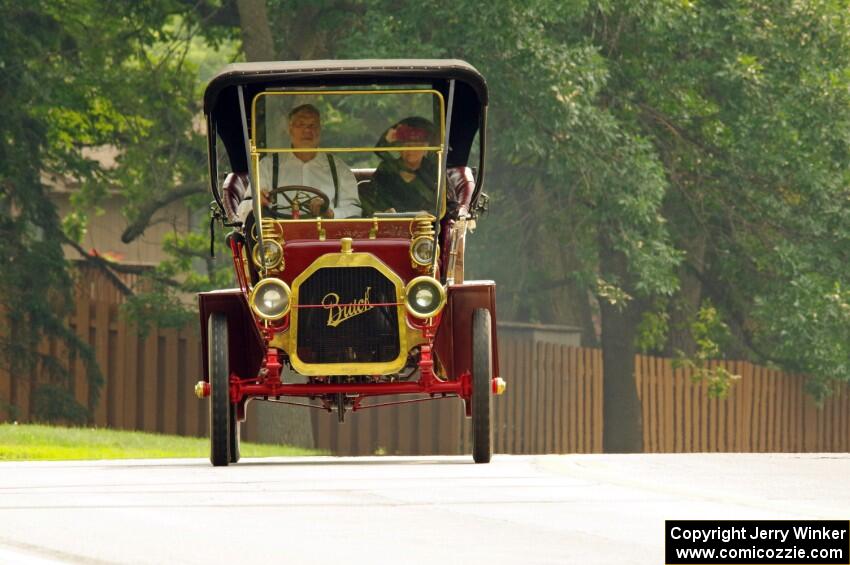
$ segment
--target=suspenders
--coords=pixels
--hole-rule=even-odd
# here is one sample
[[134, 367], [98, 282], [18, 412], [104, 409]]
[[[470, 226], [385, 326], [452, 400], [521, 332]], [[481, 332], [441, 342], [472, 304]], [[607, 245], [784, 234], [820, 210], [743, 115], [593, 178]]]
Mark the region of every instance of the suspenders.
[[338, 207], [339, 201], [339, 197], [338, 178], [337, 171], [334, 158], [332, 154], [326, 153], [332, 177], [334, 188], [334, 200], [333, 205], [335, 209]]
[[[339, 186], [337, 169], [333, 155], [328, 153], [326, 154], [333, 182], [334, 192], [333, 207], [337, 208], [339, 204]], [[278, 186], [279, 167], [279, 154], [275, 153], [272, 156], [273, 159], [272, 164], [273, 171], [272, 172], [273, 188]]]

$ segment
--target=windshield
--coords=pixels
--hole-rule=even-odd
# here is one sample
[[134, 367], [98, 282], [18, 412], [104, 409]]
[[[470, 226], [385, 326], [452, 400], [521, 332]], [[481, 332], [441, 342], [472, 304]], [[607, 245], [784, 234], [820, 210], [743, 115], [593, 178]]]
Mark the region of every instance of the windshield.
[[396, 88], [380, 90], [269, 91], [258, 94], [253, 100], [251, 176], [262, 190], [264, 208], [269, 214], [285, 217], [304, 217], [319, 216], [336, 219], [372, 216], [377, 213], [405, 213], [422, 212], [433, 214], [439, 209], [437, 199], [444, 138], [444, 102], [439, 92], [425, 88]]

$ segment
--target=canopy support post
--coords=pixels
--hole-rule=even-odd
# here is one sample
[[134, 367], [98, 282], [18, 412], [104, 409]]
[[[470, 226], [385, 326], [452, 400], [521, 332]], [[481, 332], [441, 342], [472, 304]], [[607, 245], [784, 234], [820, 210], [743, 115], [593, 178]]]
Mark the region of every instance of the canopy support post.
[[[253, 166], [251, 146], [248, 132], [247, 117], [244, 94], [244, 86], [238, 85], [238, 95], [243, 137], [246, 154], [246, 161], [248, 168], [254, 217], [254, 227], [256, 231], [256, 237], [260, 252], [256, 255], [260, 258], [262, 276], [265, 277], [267, 273], [265, 258], [262, 229], [261, 202], [258, 173]], [[251, 233], [246, 235], [251, 238]]]
[[440, 236], [441, 227], [440, 217], [443, 210], [443, 205], [447, 191], [447, 164], [449, 149], [449, 145], [453, 107], [455, 87], [455, 79], [449, 80], [449, 87], [446, 114], [444, 148], [441, 160], [439, 172], [438, 192], [436, 216], [434, 251], [431, 266], [431, 272], [436, 274], [436, 263], [438, 254], [436, 251]]

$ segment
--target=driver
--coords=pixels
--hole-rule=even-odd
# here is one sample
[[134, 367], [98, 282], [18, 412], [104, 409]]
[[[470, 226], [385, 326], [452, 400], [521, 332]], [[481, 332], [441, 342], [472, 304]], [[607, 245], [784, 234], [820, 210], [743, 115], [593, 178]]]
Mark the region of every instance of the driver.
[[[263, 204], [268, 204], [267, 195], [272, 188], [291, 185], [303, 185], [321, 190], [329, 197], [330, 205], [326, 211], [321, 211], [322, 199], [317, 197], [310, 200], [308, 205], [310, 214], [315, 217], [336, 218], [360, 217], [361, 212], [356, 179], [348, 165], [330, 153], [321, 153], [309, 150], [319, 147], [321, 128], [321, 118], [319, 110], [311, 104], [302, 104], [292, 109], [289, 114], [288, 127], [292, 148], [308, 150], [289, 153], [274, 153], [263, 157], [260, 162], [260, 183], [263, 194]], [[240, 218], [244, 219], [250, 210], [250, 201], [240, 203]]]

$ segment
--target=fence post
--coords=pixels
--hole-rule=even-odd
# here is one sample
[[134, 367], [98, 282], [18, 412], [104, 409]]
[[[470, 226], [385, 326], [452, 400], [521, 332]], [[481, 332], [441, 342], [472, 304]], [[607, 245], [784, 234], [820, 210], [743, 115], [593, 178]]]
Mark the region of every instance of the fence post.
[[664, 451], [670, 453], [674, 451], [674, 440], [675, 430], [673, 401], [674, 397], [674, 389], [672, 365], [669, 359], [658, 358], [658, 364], [662, 374], [663, 382], [664, 424]]
[[152, 331], [146, 336], [144, 344], [144, 355], [143, 359], [144, 371], [140, 376], [142, 380], [141, 417], [142, 430], [149, 432], [156, 432], [158, 423], [157, 415], [158, 411], [157, 400], [158, 370], [159, 361], [158, 335]]
[[95, 339], [94, 343], [95, 353], [95, 358], [103, 376], [103, 381], [100, 388], [97, 402], [90, 401], [90, 405], [94, 413], [94, 424], [99, 427], [104, 427], [108, 424], [107, 415], [107, 404], [110, 391], [110, 379], [114, 377], [109, 372], [109, 303], [97, 301], [93, 303], [95, 307], [94, 331]]
[[593, 349], [594, 369], [594, 404], [594, 427], [594, 442], [591, 451], [595, 453], [602, 453], [603, 449], [604, 427], [603, 383], [603, 377], [604, 371], [603, 362], [603, 358], [601, 349]]
[[177, 373], [178, 365], [178, 333], [176, 329], [170, 328], [163, 331], [164, 343], [164, 359], [163, 374], [159, 377], [163, 385], [162, 398], [162, 404], [159, 408], [162, 414], [163, 433], [176, 434], [178, 429], [177, 421], [178, 417], [178, 381], [179, 377]]
[[808, 452], [816, 451], [818, 435], [817, 432], [817, 408], [815, 403], [805, 391], [803, 386], [803, 422], [804, 426], [803, 451]]
[[[90, 302], [87, 295], [83, 295], [78, 292], [76, 300], [75, 330], [79, 339], [85, 343], [90, 343], [89, 337], [90, 327]], [[84, 362], [81, 355], [77, 353], [74, 369], [74, 396], [76, 400], [81, 406], [89, 407], [89, 392], [88, 379]]]

